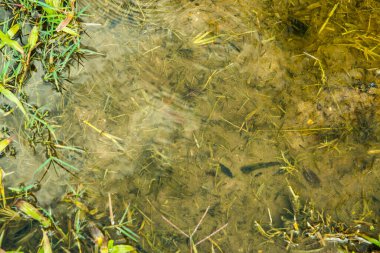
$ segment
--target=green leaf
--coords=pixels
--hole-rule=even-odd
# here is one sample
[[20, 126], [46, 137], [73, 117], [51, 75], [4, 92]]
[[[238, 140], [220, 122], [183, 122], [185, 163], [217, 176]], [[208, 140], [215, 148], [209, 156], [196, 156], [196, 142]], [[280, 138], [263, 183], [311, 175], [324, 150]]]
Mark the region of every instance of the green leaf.
[[376, 239], [366, 235], [362, 234], [359, 235], [362, 236], [362, 237], [370, 242], [380, 248], [380, 241]]
[[[34, 0], [35, 1], [31, 1], [39, 5], [43, 8], [46, 13], [50, 14], [54, 14], [56, 12], [56, 8], [53, 7], [53, 4], [51, 5], [48, 4], [40, 1]], [[45, 2], [52, 2], [48, 0], [48, 1]]]
[[[19, 30], [20, 29], [20, 25], [18, 24], [16, 24], [10, 28], [7, 32], [7, 37], [8, 35], [9, 39], [12, 39]], [[0, 49], [4, 47], [6, 45], [5, 42], [1, 41], [0, 44]]]
[[16, 104], [18, 107], [22, 112], [27, 119], [28, 121], [29, 119], [29, 117], [25, 109], [22, 104], [14, 94], [3, 86], [3, 85], [0, 84], [0, 93], [4, 95], [8, 100]]
[[133, 247], [129, 245], [116, 245], [109, 249], [111, 253], [121, 253], [136, 252], [136, 249]]
[[10, 39], [8, 35], [4, 34], [1, 30], [0, 32], [0, 40], [7, 45], [12, 48], [19, 52], [23, 55], [24, 55], [24, 51], [22, 47], [17, 41]]

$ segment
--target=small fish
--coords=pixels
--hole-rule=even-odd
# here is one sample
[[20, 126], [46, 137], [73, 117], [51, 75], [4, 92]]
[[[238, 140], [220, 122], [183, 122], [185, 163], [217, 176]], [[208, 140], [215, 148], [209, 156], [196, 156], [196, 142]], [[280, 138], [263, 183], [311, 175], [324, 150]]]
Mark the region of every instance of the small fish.
[[231, 178], [233, 178], [233, 175], [230, 169], [226, 166], [220, 163], [219, 164], [220, 168], [222, 173]]
[[319, 177], [316, 174], [316, 173], [309, 169], [305, 169], [304, 167], [302, 174], [306, 181], [310, 183], [312, 187], [319, 187], [321, 182], [320, 181]]
[[283, 165], [282, 164], [281, 162], [271, 161], [273, 162], [262, 162], [249, 165], [244, 166], [240, 168], [241, 172], [245, 174], [247, 174], [251, 172], [256, 170], [270, 167], [279, 165]]

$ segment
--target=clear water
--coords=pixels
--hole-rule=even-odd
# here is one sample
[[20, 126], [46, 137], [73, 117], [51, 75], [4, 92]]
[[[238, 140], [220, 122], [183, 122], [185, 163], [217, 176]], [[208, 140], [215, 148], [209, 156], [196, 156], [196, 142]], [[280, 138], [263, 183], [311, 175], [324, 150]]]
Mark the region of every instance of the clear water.
[[[227, 223], [227, 227], [213, 237], [214, 245], [209, 240], [197, 246], [198, 252], [210, 252], [213, 246], [218, 253], [217, 245], [225, 252], [283, 252], [283, 246], [261, 236], [254, 225], [256, 221], [266, 227], [271, 221], [278, 227], [285, 226], [281, 218], [291, 208], [289, 186], [305, 201], [311, 201], [317, 210], [323, 211], [337, 220], [349, 223], [364, 216], [375, 221], [379, 218], [379, 160], [368, 151], [379, 149], [379, 105], [377, 88], [362, 89], [357, 85], [359, 79], [363, 85], [379, 82], [378, 61], [367, 62], [361, 52], [348, 47], [330, 45], [320, 49], [314, 48], [318, 41], [313, 34], [318, 27], [311, 27], [305, 36], [292, 31], [287, 8], [296, 6], [280, 1], [277, 5], [271, 1], [162, 1], [81, 1], [82, 6], [90, 4], [88, 11], [94, 15], [85, 18], [88, 36], [84, 36], [83, 45], [97, 50], [102, 55], [88, 58], [76, 69], [70, 73], [73, 83], [66, 97], [63, 112], [57, 119], [61, 127], [59, 133], [64, 143], [85, 148], [86, 153], [66, 153], [67, 159], [80, 168], [79, 178], [71, 178], [67, 175], [50, 173], [45, 182], [56, 182], [53, 187], [44, 188], [38, 193], [48, 206], [58, 200], [67, 185], [82, 185], [89, 195], [89, 205], [106, 211], [110, 192], [116, 212], [120, 212], [130, 203], [150, 218], [142, 232], [146, 236], [142, 243], [148, 252], [189, 252], [187, 240], [163, 219], [162, 214], [187, 233], [193, 230], [208, 207], [209, 211], [194, 237], [195, 243]], [[298, 168], [292, 173], [280, 173], [280, 165], [259, 169], [247, 174], [241, 173], [240, 168], [251, 164], [282, 161], [282, 154]], [[32, 172], [42, 161], [26, 155], [25, 160], [18, 160]], [[322, 63], [328, 84], [323, 83], [318, 63], [311, 56], [323, 56]], [[16, 180], [30, 180], [30, 174], [21, 173]], [[104, 132], [100, 134], [87, 125], [85, 120]], [[117, 137], [117, 142], [105, 137], [105, 132]], [[228, 167], [232, 175], [220, 169], [220, 164]], [[300, 10], [309, 4], [300, 2]], [[335, 252], [333, 246], [325, 251]], [[19, 164], [9, 169], [23, 167]]]

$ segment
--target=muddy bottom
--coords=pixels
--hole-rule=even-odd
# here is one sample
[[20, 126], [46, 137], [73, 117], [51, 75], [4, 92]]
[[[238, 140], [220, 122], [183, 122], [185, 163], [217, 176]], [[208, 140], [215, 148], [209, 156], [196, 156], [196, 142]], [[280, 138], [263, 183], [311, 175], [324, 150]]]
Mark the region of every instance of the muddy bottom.
[[[82, 43], [100, 54], [89, 58], [81, 66], [71, 72], [71, 84], [63, 114], [58, 120], [62, 126], [59, 132], [65, 143], [85, 148], [86, 153], [66, 155], [72, 162], [81, 166], [78, 178], [67, 179], [62, 185], [80, 185], [89, 193], [88, 205], [108, 213], [108, 194], [111, 193], [114, 212], [121, 213], [131, 203], [145, 218], [140, 245], [148, 252], [189, 252], [189, 235], [200, 252], [284, 252], [287, 243], [260, 235], [257, 226], [283, 228], [293, 210], [291, 188], [305, 202], [311, 202], [312, 210], [326, 214], [332, 219], [351, 224], [354, 220], [369, 219], [376, 224], [379, 216], [379, 192], [380, 162], [376, 150], [380, 149], [379, 137], [379, 112], [378, 87], [380, 78], [378, 58], [371, 62], [358, 50], [332, 43], [322, 49], [315, 37], [329, 12], [318, 6], [312, 11], [323, 14], [317, 26], [303, 27], [296, 12], [288, 12], [286, 3], [275, 4], [271, 1], [124, 1], [92, 1], [87, 12], [95, 14], [85, 18], [87, 34]], [[320, 252], [337, 252], [338, 244], [329, 243]], [[49, 191], [50, 199], [58, 200], [62, 192]], [[301, 245], [301, 249], [309, 250], [323, 248], [318, 245]], [[328, 29], [317, 36], [321, 38], [331, 36], [332, 30]], [[302, 3], [298, 11], [306, 8], [310, 4]], [[211, 234], [211, 240], [201, 241]], [[379, 2], [372, 2], [380, 9]]]

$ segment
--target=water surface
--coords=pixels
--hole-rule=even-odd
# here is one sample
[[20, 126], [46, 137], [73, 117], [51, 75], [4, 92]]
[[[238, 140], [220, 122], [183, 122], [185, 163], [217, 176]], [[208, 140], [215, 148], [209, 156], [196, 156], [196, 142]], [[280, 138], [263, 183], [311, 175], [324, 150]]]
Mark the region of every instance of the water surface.
[[[312, 3], [294, 5], [269, 1], [118, 1], [81, 1], [82, 6], [89, 4], [88, 12], [94, 15], [85, 18], [87, 33], [82, 43], [102, 54], [90, 58], [71, 73], [72, 82], [66, 106], [59, 120], [62, 125], [61, 133], [66, 143], [86, 148], [87, 153], [68, 156], [74, 163], [81, 164], [80, 176], [69, 181], [72, 185], [81, 184], [88, 192], [90, 205], [107, 211], [108, 193], [112, 193], [115, 211], [120, 213], [129, 203], [138, 208], [147, 218], [141, 243], [148, 252], [189, 252], [187, 239], [163, 219], [162, 214], [188, 234], [193, 230], [208, 207], [208, 212], [193, 239], [197, 242], [228, 222], [227, 227], [212, 237], [213, 241], [205, 241], [197, 246], [199, 252], [211, 252], [211, 248], [225, 252], [283, 252], [285, 244], [261, 236], [257, 231], [256, 222], [264, 226], [285, 227], [284, 218], [292, 208], [290, 186], [304, 202], [312, 202], [314, 208], [340, 221], [350, 223], [365, 216], [375, 222], [379, 216], [379, 160], [369, 151], [379, 149], [379, 113], [378, 88], [365, 88], [368, 83], [379, 83], [378, 61], [367, 61], [361, 52], [330, 42], [325, 48], [315, 35], [322, 24], [327, 11], [323, 6], [312, 9], [310, 18], [302, 21], [316, 24], [303, 33], [295, 30], [295, 18], [305, 18], [299, 13]], [[240, 167], [268, 162], [276, 162], [248, 173], [242, 173]], [[117, 137], [114, 141], [98, 133], [85, 122], [89, 123], [105, 132]], [[283, 171], [285, 157], [294, 166], [293, 171]], [[334, 245], [326, 247], [326, 252], [336, 252]], [[323, 57], [320, 66], [315, 57]], [[332, 39], [327, 31], [323, 36]], [[61, 195], [51, 191], [49, 195]]]

